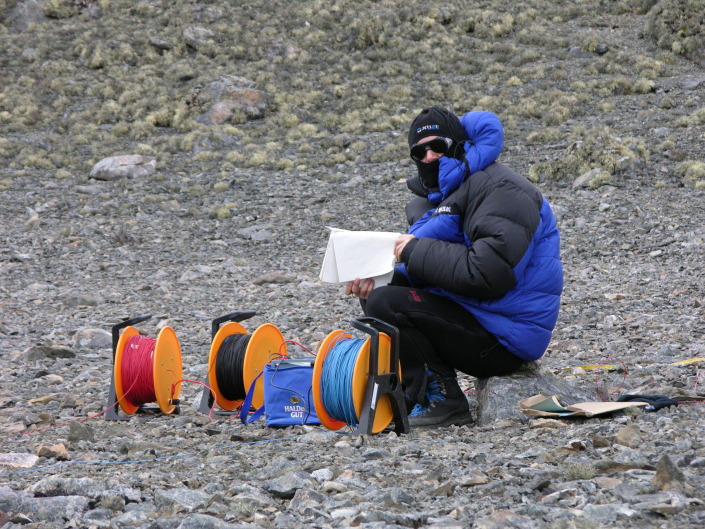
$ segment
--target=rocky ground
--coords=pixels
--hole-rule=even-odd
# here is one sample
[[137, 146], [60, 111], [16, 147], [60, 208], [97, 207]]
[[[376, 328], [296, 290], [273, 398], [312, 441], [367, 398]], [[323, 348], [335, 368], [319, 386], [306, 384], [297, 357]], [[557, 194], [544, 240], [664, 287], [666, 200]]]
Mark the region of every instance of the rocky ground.
[[[149, 527], [153, 528], [330, 527], [496, 528], [701, 527], [705, 521], [704, 364], [703, 165], [705, 157], [705, 72], [695, 30], [684, 26], [671, 41], [658, 33], [675, 8], [703, 13], [702, 2], [513, 2], [476, 2], [464, 9], [435, 2], [306, 3], [270, 2], [126, 2], [10, 1], [0, 2], [3, 83], [0, 87], [0, 427], [0, 527]], [[319, 427], [266, 428], [261, 422], [248, 426], [198, 412], [202, 387], [184, 382], [180, 415], [136, 414], [123, 423], [91, 417], [105, 408], [112, 374], [110, 327], [130, 317], [152, 314], [139, 328], [148, 337], [171, 325], [181, 344], [185, 378], [205, 380], [212, 319], [234, 311], [257, 311], [244, 325], [251, 331], [264, 322], [274, 323], [286, 337], [314, 350], [326, 335], [360, 314], [357, 302], [341, 295], [341, 288], [317, 281], [329, 227], [402, 232], [410, 163], [406, 158], [405, 131], [414, 112], [429, 104], [445, 104], [458, 112], [478, 108], [497, 111], [508, 130], [503, 162], [532, 178], [552, 203], [561, 228], [565, 286], [559, 324], [542, 365], [593, 395], [664, 394], [684, 402], [670, 409], [556, 421], [517, 417], [485, 425], [362, 437]], [[262, 99], [258, 107], [235, 106], [224, 118], [196, 97], [209, 82], [230, 75], [253, 80]], [[156, 172], [132, 178], [92, 179], [89, 171], [103, 157], [135, 153], [156, 160]], [[464, 377], [470, 400], [476, 406], [473, 380]], [[524, 395], [511, 394], [506, 405], [515, 407]]]

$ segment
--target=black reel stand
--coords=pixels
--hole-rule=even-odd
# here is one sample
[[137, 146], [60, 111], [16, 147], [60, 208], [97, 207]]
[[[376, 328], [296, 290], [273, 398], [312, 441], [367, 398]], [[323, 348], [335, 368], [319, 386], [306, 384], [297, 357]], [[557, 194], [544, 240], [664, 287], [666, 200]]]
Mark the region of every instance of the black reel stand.
[[[244, 312], [234, 312], [217, 318], [212, 320], [211, 329], [211, 340], [213, 340], [218, 332], [222, 324], [232, 321], [238, 323], [250, 318], [258, 314], [254, 311], [248, 311]], [[214, 396], [208, 387], [204, 387], [200, 404], [199, 409], [201, 413], [209, 414], [214, 405]], [[224, 416], [231, 416], [240, 412], [238, 411], [213, 410], [213, 414]], [[207, 385], [209, 384], [209, 377], [207, 372], [204, 383]]]
[[[113, 362], [110, 387], [106, 406], [108, 410], [105, 415], [105, 420], [110, 421], [125, 421], [131, 418], [128, 416], [119, 416], [117, 409], [118, 407], [115, 382], [115, 361], [120, 335], [120, 331], [126, 327], [136, 325], [152, 318], [151, 314], [144, 315], [129, 319], [113, 326], [111, 331], [112, 335], [112, 362]], [[158, 407], [144, 405], [139, 407], [138, 412], [155, 412], [160, 411]], [[180, 407], [177, 399], [174, 401], [176, 407], [173, 413], [180, 414]]]
[[[383, 396], [387, 395], [391, 405], [395, 426], [393, 431], [398, 435], [407, 433], [410, 431], [401, 381], [398, 374], [399, 370], [399, 351], [398, 338], [399, 332], [397, 328], [375, 318], [367, 317], [362, 317], [350, 321], [354, 327], [370, 336], [369, 374], [364, 398], [362, 411], [357, 429], [359, 434], [371, 435], [378, 402]], [[379, 331], [386, 333], [391, 340], [389, 373], [380, 375], [378, 368], [379, 348]]]

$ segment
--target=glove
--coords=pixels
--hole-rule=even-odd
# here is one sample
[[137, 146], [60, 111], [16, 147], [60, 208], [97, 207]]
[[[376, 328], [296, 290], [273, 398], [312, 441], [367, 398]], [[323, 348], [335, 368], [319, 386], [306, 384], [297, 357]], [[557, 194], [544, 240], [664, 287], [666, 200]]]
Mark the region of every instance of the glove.
[[633, 401], [639, 401], [649, 403], [644, 409], [649, 412], [658, 410], [665, 407], [676, 406], [678, 405], [678, 401], [663, 395], [647, 395], [625, 394], [617, 399], [618, 402]]

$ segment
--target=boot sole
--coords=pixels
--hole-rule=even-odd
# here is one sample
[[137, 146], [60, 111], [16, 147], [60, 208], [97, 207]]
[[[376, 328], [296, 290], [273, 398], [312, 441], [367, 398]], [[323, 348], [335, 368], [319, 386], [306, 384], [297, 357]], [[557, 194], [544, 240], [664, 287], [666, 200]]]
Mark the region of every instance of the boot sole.
[[421, 429], [426, 428], [434, 428], [445, 427], [454, 425], [459, 426], [470, 424], [475, 422], [469, 411], [463, 411], [463, 412], [455, 414], [437, 421], [434, 419], [428, 419], [424, 420], [422, 419], [420, 423], [415, 424], [413, 418], [409, 418], [409, 426], [412, 428], [417, 428]]

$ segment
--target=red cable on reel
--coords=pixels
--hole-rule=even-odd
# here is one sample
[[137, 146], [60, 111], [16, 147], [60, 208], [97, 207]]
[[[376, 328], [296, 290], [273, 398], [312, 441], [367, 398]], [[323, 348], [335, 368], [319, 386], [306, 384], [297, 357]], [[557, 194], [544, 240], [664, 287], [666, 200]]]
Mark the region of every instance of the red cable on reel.
[[171, 414], [176, 410], [181, 387], [182, 371], [181, 352], [178, 340], [173, 330], [168, 326], [163, 328], [156, 339], [142, 336], [133, 326], [127, 326], [121, 335], [116, 348], [113, 375], [115, 390], [115, 396], [122, 410], [128, 414], [133, 414], [144, 404], [156, 401], [162, 413]]
[[122, 378], [130, 388], [125, 393], [125, 399], [136, 406], [156, 401], [156, 396], [154, 386], [153, 363], [156, 338], [137, 336], [128, 339], [123, 355], [121, 368]]

